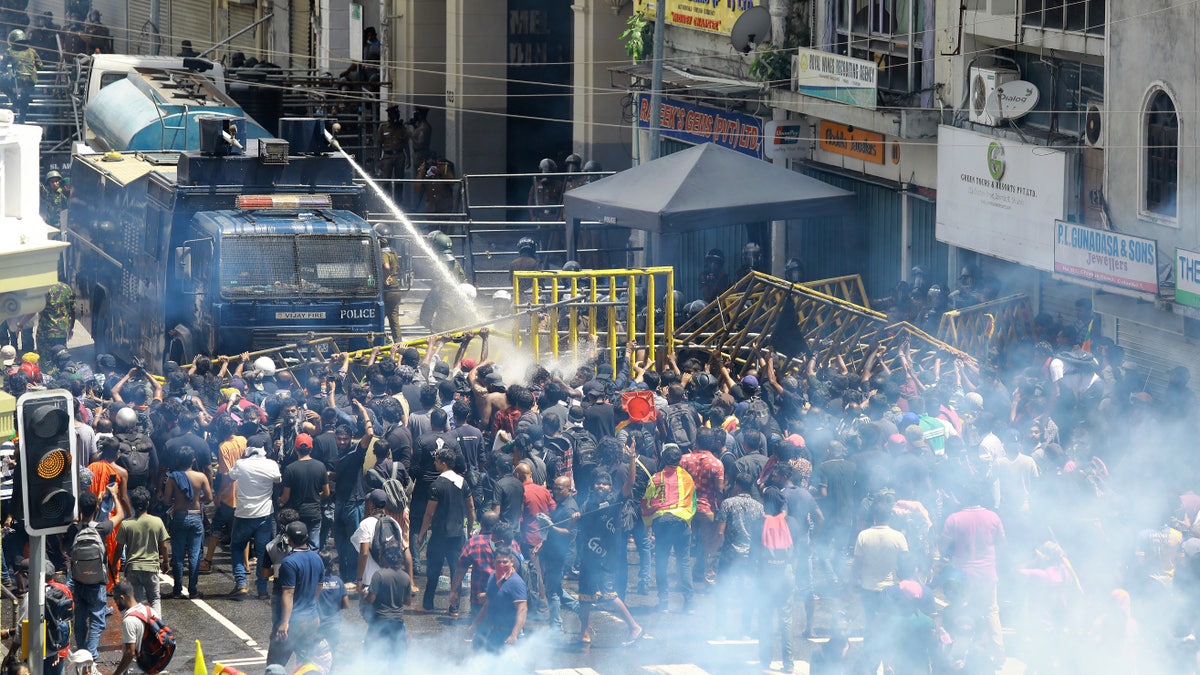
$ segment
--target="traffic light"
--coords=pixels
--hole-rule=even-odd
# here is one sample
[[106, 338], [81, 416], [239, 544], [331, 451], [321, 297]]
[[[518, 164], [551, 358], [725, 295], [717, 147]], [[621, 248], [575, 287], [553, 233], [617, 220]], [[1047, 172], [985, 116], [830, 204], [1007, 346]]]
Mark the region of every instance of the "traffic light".
[[67, 390], [58, 389], [22, 394], [17, 403], [17, 413], [22, 491], [26, 530], [31, 536], [65, 532], [77, 516], [78, 479], [76, 441], [73, 422], [75, 400]]

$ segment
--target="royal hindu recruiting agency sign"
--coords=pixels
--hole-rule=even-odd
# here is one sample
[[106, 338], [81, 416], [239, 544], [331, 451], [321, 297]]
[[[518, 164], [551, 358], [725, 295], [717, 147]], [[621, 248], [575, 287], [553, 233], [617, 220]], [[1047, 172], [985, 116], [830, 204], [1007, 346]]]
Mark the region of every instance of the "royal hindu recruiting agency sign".
[[1156, 246], [1155, 240], [1146, 239], [1093, 228], [1078, 224], [1059, 221], [1055, 225], [1054, 248], [1054, 272], [1109, 285], [1150, 293], [1158, 293]]
[[853, 58], [806, 48], [800, 48], [793, 58], [792, 79], [792, 91], [811, 96], [874, 110], [877, 103], [877, 88], [878, 66], [872, 61]]
[[937, 240], [1046, 271], [1054, 270], [1054, 250], [1049, 246], [1056, 222], [1065, 216], [1066, 154], [1048, 147], [1028, 145], [942, 125], [938, 134]]
[[[694, 144], [711, 142], [759, 159], [763, 158], [763, 121], [756, 117], [662, 97], [658, 114], [662, 136]], [[639, 129], [648, 129], [651, 118], [651, 101], [649, 95], [638, 95], [637, 105]]]
[[[753, 0], [666, 0], [665, 9], [668, 24], [729, 36], [735, 23], [742, 13], [754, 6]], [[656, 0], [635, 0], [635, 10], [644, 14], [648, 20], [654, 21], [656, 13]]]

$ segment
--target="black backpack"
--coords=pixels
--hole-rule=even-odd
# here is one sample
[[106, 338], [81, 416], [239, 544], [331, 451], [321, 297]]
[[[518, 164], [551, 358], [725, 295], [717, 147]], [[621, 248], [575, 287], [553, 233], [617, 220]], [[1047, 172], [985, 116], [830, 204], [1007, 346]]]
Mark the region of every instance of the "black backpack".
[[748, 400], [748, 407], [745, 414], [747, 423], [760, 430], [767, 430], [771, 416], [769, 408], [766, 403], [762, 398], [755, 396]]
[[678, 445], [682, 452], [687, 453], [693, 448], [697, 431], [696, 414], [689, 404], [684, 402], [669, 405], [666, 412], [666, 423], [669, 434], [669, 441]]
[[575, 465], [594, 465], [597, 461], [596, 456], [597, 442], [594, 434], [581, 427], [563, 430], [563, 435], [569, 438], [573, 448]]
[[44, 608], [46, 639], [45, 645], [47, 654], [59, 651], [69, 646], [73, 619], [74, 606], [73, 597], [68, 587], [60, 582], [51, 580], [46, 584], [44, 600]]
[[115, 436], [120, 442], [120, 454], [118, 463], [128, 471], [129, 477], [136, 482], [140, 479], [148, 479], [150, 472], [150, 441], [139, 434], [122, 433]]
[[[399, 523], [389, 516], [382, 514], [377, 517], [375, 529], [370, 546], [370, 554], [377, 564], [383, 565], [389, 553], [393, 554], [401, 558], [403, 557], [403, 534]], [[364, 583], [370, 583], [370, 579], [364, 579]]]

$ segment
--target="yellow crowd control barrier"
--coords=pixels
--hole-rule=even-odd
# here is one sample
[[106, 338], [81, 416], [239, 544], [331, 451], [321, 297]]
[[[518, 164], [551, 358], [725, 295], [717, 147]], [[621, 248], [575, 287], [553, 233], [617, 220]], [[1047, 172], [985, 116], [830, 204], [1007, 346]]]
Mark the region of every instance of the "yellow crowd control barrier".
[[853, 274], [843, 276], [802, 282], [801, 285], [827, 295], [855, 304], [867, 309], [871, 309], [870, 301], [867, 295], [864, 283], [860, 275]]
[[[593, 344], [607, 348], [607, 356], [615, 369], [619, 350], [631, 340], [646, 349], [646, 359], [658, 363], [674, 349], [675, 315], [674, 268], [665, 266], [635, 269], [586, 270], [577, 272], [551, 271], [515, 272], [513, 276], [513, 297], [517, 309], [546, 310], [530, 312], [528, 320], [514, 332], [513, 339], [518, 345], [525, 344], [538, 356], [558, 360], [568, 356], [577, 360]], [[581, 301], [559, 306], [565, 299], [582, 297]]]
[[742, 279], [681, 326], [676, 337], [680, 348], [692, 347], [723, 353], [733, 364], [732, 371], [740, 376], [757, 366], [758, 358], [767, 348], [793, 359], [800, 359], [811, 353], [822, 364], [841, 358], [850, 370], [860, 369], [877, 345], [883, 344], [886, 350], [881, 358], [890, 365], [895, 364], [905, 344], [916, 362], [927, 362], [943, 354], [975, 363], [970, 355], [906, 323], [889, 324], [886, 315], [815, 289], [754, 271]]
[[1009, 344], [1015, 341], [1027, 338], [1032, 335], [1032, 314], [1028, 298], [1023, 294], [1017, 294], [960, 309], [947, 311], [940, 319], [937, 338], [981, 359], [986, 359], [992, 344]]

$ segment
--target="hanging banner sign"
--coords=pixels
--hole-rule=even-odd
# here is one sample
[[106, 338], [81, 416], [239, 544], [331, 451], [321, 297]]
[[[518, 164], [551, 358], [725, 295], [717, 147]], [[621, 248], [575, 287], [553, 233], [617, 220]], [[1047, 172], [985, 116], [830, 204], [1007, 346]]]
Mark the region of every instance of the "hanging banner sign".
[[1158, 290], [1157, 259], [1157, 244], [1155, 240], [1131, 236], [1084, 226], [1079, 224], [1056, 221], [1054, 244], [1054, 272], [1110, 285], [1156, 294]]
[[[665, 0], [666, 24], [729, 36], [735, 23], [742, 13], [754, 6], [754, 0]], [[656, 16], [656, 0], [635, 0], [635, 11], [640, 12], [650, 21], [654, 21]]]
[[804, 130], [810, 125], [806, 123], [791, 121], [778, 121], [772, 120], [766, 122], [764, 129], [764, 153], [767, 158], [774, 159], [794, 159], [804, 157], [809, 147], [807, 135]]
[[[715, 143], [759, 159], [763, 158], [763, 121], [757, 117], [663, 97], [658, 114], [662, 136], [694, 144]], [[650, 96], [640, 94], [637, 99], [637, 122], [639, 129], [648, 129], [651, 118]]]

